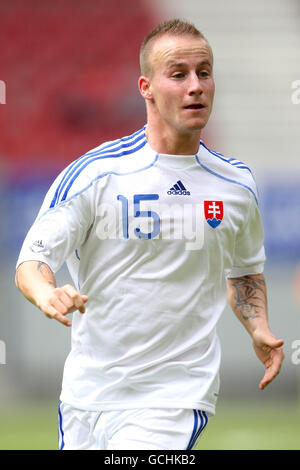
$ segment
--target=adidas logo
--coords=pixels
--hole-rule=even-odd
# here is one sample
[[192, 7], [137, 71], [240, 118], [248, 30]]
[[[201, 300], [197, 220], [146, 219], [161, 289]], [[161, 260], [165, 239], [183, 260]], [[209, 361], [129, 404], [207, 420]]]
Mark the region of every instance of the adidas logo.
[[42, 240], [38, 240], [34, 242], [33, 245], [39, 248], [44, 248], [44, 246]]
[[39, 252], [44, 250], [44, 248], [45, 248], [42, 240], [36, 240], [36, 241], [32, 243], [31, 247], [31, 251], [35, 252]]
[[182, 182], [179, 180], [174, 186], [170, 188], [170, 190], [166, 193], [169, 195], [190, 195], [190, 192], [186, 190], [186, 189]]

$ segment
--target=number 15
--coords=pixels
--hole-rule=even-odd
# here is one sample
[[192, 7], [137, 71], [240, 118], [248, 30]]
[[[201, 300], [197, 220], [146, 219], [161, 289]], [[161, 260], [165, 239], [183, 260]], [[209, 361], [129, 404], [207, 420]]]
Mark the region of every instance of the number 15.
[[[142, 232], [137, 226], [133, 231], [137, 238], [148, 239], [154, 238], [159, 234], [160, 230], [160, 218], [158, 214], [153, 211], [149, 211], [141, 210], [140, 205], [142, 201], [159, 200], [159, 194], [137, 194], [133, 196], [134, 212], [134, 217], [137, 218], [141, 217], [145, 218], [152, 219], [153, 223], [153, 229], [151, 232], [147, 233]], [[122, 195], [118, 195], [117, 199], [121, 201], [122, 207], [123, 234], [123, 237], [129, 239], [128, 228], [128, 199]]]

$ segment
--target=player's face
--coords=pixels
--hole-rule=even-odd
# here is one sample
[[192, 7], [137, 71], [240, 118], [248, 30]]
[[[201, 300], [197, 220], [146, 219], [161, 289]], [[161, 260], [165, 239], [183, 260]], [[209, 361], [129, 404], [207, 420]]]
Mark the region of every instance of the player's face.
[[188, 36], [182, 37], [164, 36], [155, 42], [150, 58], [152, 65], [152, 76], [150, 80], [150, 89], [153, 103], [157, 117], [161, 120], [161, 125], [166, 125], [182, 133], [187, 133], [201, 130], [206, 124], [211, 113], [215, 88], [213, 76], [213, 59], [210, 47], [205, 40]]

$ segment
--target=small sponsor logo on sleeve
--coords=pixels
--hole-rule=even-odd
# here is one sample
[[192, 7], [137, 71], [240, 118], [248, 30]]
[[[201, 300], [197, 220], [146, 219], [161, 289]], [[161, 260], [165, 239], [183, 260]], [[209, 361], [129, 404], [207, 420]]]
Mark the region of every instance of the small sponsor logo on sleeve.
[[32, 243], [31, 248], [32, 251], [36, 253], [36, 252], [40, 252], [44, 250], [45, 247], [43, 241], [41, 240], [36, 240], [36, 241]]

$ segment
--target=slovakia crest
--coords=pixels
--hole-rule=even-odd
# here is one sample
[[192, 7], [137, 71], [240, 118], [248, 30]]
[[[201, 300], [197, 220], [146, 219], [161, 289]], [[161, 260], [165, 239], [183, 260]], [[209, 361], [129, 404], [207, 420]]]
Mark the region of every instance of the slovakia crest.
[[223, 201], [204, 201], [204, 212], [207, 223], [213, 228], [215, 228], [220, 225], [221, 222], [223, 218], [224, 211], [223, 206]]

